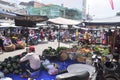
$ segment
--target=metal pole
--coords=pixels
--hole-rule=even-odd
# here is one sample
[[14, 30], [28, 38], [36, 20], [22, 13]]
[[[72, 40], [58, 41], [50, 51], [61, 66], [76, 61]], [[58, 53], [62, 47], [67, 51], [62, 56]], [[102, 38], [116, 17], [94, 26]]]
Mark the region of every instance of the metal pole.
[[58, 32], [58, 47], [60, 47], [60, 29], [61, 25], [59, 25]]
[[86, 0], [81, 0], [83, 1], [82, 4], [82, 19], [86, 19]]

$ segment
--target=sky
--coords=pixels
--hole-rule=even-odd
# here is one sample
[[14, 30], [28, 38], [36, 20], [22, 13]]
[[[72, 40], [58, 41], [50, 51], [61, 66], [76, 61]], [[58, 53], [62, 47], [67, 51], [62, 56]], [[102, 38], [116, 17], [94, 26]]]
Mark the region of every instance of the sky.
[[[120, 12], [120, 0], [113, 0], [114, 5], [114, 9], [112, 9], [110, 4], [109, 0], [87, 0], [86, 9], [86, 13], [90, 15], [94, 18], [102, 18], [111, 17], [115, 16], [117, 12]], [[82, 10], [82, 0], [33, 0], [36, 1], [41, 2], [45, 4], [55, 4], [59, 5], [63, 4], [65, 7], [72, 8], [76, 8], [80, 10]], [[32, 0], [9, 0], [12, 1], [18, 1], [27, 2]]]

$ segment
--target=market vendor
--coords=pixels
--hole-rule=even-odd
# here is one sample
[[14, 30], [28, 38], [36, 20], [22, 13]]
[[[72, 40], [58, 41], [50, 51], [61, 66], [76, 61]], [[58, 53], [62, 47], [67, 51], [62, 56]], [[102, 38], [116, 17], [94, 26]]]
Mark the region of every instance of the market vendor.
[[88, 32], [86, 31], [84, 34], [84, 39], [86, 44], [89, 44], [89, 40], [90, 36]]
[[5, 46], [8, 46], [12, 44], [12, 42], [10, 38], [8, 37], [6, 37], [3, 42], [4, 47]]
[[41, 62], [38, 54], [36, 54], [34, 46], [30, 46], [27, 50], [28, 50], [27, 54], [25, 56], [20, 59], [20, 62], [22, 70], [24, 71], [22, 75], [20, 76], [23, 77], [28, 77], [28, 73], [27, 75], [28, 69], [31, 73], [32, 72], [39, 70], [41, 65]]

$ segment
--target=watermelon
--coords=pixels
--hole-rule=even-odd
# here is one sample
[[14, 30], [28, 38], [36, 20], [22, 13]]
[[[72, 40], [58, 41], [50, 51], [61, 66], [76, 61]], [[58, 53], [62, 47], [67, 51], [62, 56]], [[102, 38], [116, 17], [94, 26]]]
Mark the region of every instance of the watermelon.
[[14, 70], [13, 73], [14, 74], [19, 74], [19, 71], [18, 70]]
[[3, 72], [5, 75], [9, 73], [9, 71], [6, 67], [5, 69], [4, 67]]
[[8, 60], [11, 61], [12, 57], [8, 57]]
[[10, 64], [7, 64], [6, 67], [9, 68], [13, 65]]
[[14, 72], [12, 71], [14, 70], [12, 66], [10, 69], [9, 67], [9, 71], [12, 72]]

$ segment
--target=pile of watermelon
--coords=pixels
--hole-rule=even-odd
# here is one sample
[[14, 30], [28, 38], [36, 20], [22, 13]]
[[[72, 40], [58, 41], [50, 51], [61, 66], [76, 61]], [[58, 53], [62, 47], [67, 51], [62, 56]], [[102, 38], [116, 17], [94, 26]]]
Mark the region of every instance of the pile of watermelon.
[[21, 74], [23, 72], [19, 63], [20, 58], [24, 56], [26, 53], [27, 52], [23, 52], [22, 54], [14, 56], [15, 57], [9, 57], [4, 59], [4, 61], [1, 61], [0, 64], [0, 71], [4, 73], [4, 75], [11, 74]]

